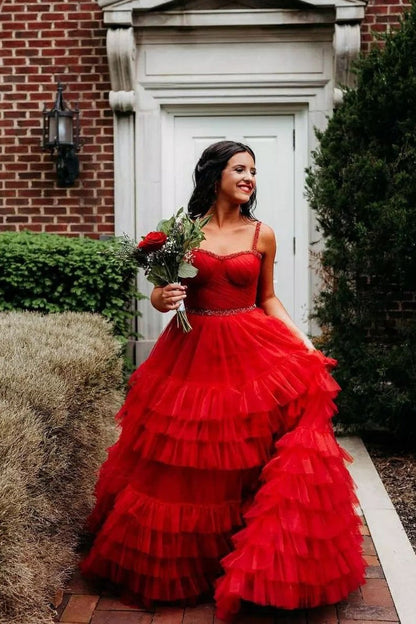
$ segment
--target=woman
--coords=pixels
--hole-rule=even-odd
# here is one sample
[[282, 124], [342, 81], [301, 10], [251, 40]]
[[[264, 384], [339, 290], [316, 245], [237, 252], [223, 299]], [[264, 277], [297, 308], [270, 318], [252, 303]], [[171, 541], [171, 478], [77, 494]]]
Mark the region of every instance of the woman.
[[184, 299], [193, 330], [185, 335], [172, 320], [145, 361], [132, 376], [130, 392], [119, 414], [122, 432], [102, 468], [96, 489], [97, 503], [89, 522], [97, 537], [82, 567], [85, 573], [107, 578], [121, 586], [128, 600], [149, 606], [153, 601], [178, 601], [187, 605], [211, 593], [216, 583], [217, 617], [229, 621], [238, 610], [241, 600], [288, 609], [338, 602], [363, 582], [364, 564], [360, 548], [361, 539], [353, 485], [344, 464], [345, 454], [335, 442], [329, 418], [336, 412], [333, 400], [339, 389], [327, 370], [336, 363], [322, 355], [294, 324], [273, 291], [273, 266], [276, 245], [273, 230], [252, 218], [256, 187], [255, 157], [249, 146], [224, 140], [205, 149], [195, 169], [195, 188], [188, 207], [191, 216], [211, 214], [201, 248], [194, 252], [198, 275], [184, 285], [172, 284], [152, 290], [151, 303], [161, 313], [177, 309]]

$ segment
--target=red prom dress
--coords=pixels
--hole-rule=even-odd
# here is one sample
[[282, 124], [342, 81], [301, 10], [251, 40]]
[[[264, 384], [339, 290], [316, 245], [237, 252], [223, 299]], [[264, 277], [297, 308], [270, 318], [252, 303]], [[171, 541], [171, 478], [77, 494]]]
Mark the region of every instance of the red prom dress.
[[158, 340], [148, 359], [133, 373], [125, 402], [118, 415], [121, 433], [101, 469], [96, 488], [96, 505], [88, 523], [95, 535], [93, 546], [81, 565], [84, 574], [105, 578], [122, 587], [126, 600], [147, 606], [157, 600], [192, 604], [215, 591], [218, 618], [231, 621], [243, 600], [290, 610], [338, 602], [363, 583], [364, 564], [361, 552], [360, 521], [355, 512], [356, 496], [344, 460], [348, 458], [334, 438], [330, 420], [336, 409], [333, 400], [340, 388], [328, 372], [335, 363], [317, 351], [311, 353], [283, 322], [266, 314], [254, 304], [262, 257], [256, 248], [260, 223], [251, 249], [223, 256], [196, 249], [194, 262], [200, 271], [188, 284], [187, 311], [193, 330], [185, 335], [173, 318]]

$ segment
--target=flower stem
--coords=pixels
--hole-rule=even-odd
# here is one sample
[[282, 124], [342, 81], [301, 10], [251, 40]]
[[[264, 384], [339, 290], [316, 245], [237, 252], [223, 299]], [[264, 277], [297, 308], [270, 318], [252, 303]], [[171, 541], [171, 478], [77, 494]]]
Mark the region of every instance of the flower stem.
[[192, 327], [188, 320], [187, 315], [185, 310], [178, 310], [176, 314], [177, 323], [177, 327], [181, 326], [184, 333], [189, 333], [192, 329]]

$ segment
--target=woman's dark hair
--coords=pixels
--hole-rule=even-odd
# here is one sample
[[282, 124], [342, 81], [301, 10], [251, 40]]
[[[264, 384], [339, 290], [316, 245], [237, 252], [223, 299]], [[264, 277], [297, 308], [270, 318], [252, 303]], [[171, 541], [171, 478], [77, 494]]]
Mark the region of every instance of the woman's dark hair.
[[[188, 205], [188, 213], [193, 218], [205, 215], [214, 203], [216, 198], [216, 184], [220, 181], [222, 173], [228, 162], [235, 154], [243, 152], [248, 152], [255, 162], [255, 157], [254, 153], [250, 147], [241, 143], [232, 141], [221, 141], [213, 144], [204, 150], [195, 168], [193, 176], [194, 184], [194, 189]], [[241, 205], [241, 214], [253, 219], [252, 211], [256, 203], [256, 191], [255, 189], [247, 203]]]

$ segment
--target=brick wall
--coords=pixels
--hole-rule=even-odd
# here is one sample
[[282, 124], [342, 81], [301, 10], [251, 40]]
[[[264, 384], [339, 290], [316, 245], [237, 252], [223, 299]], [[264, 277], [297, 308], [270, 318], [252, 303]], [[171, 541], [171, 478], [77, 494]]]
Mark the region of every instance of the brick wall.
[[386, 30], [393, 29], [399, 25], [400, 17], [404, 11], [410, 7], [411, 3], [403, 0], [369, 0], [366, 10], [365, 18], [362, 24], [361, 33], [362, 31], [362, 50], [366, 53], [374, 42], [374, 32], [386, 32]]
[[[103, 27], [101, 10], [95, 1], [0, 0], [0, 162], [0, 230], [26, 229], [96, 237], [102, 234], [113, 233], [113, 130], [112, 113], [108, 103], [109, 80], [105, 44], [106, 31]], [[49, 153], [41, 152], [42, 114], [44, 102], [51, 108], [54, 103], [58, 79], [65, 85], [64, 99], [72, 106], [78, 101], [81, 114], [81, 135], [86, 141], [79, 154], [81, 173], [73, 188], [57, 188], [55, 168]]]

